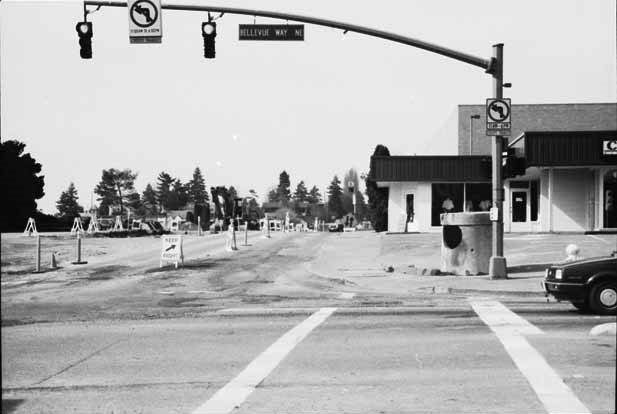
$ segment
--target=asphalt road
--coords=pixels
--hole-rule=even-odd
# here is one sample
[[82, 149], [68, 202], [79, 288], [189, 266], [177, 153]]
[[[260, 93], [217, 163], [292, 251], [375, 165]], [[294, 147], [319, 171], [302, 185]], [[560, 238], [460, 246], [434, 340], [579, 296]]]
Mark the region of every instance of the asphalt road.
[[[339, 307], [301, 340], [292, 342], [287, 354], [275, 351], [264, 359], [275, 364], [271, 371], [263, 368], [264, 358], [255, 362], [264, 351], [272, 349], [284, 334], [301, 325], [316, 309], [288, 309], [281, 313], [269, 309], [231, 310], [197, 318], [145, 321], [112, 321], [49, 323], [2, 328], [2, 378], [3, 412], [26, 413], [104, 412], [109, 413], [192, 413], [211, 400], [216, 393], [227, 386], [227, 398], [236, 398], [240, 392], [232, 381], [248, 366], [252, 371], [240, 383], [255, 382], [246, 399], [232, 404], [239, 407], [231, 411], [202, 411], [209, 412], [261, 413], [347, 412], [352, 413], [540, 413], [549, 412], [496, 334], [479, 317], [468, 302], [455, 307], [411, 308]], [[615, 369], [615, 338], [610, 336], [589, 336], [589, 330], [597, 324], [614, 321], [614, 318], [578, 314], [565, 305], [540, 305], [505, 304], [542, 332], [523, 336], [565, 383], [573, 395], [592, 413], [610, 413], [614, 411]]]
[[[382, 267], [398, 257], [397, 270], [407, 263], [400, 252], [415, 252], [415, 258], [436, 253], [440, 240], [433, 235], [422, 235], [409, 239], [347, 234], [275, 234], [269, 240], [252, 233], [249, 245], [233, 253], [224, 251], [223, 236], [186, 239], [184, 268], [158, 268], [160, 242], [144, 240], [145, 247], [113, 256], [100, 255], [83, 267], [69, 267], [39, 275], [12, 273], [2, 285], [2, 412], [27, 413], [416, 413], [554, 413], [614, 413], [615, 394], [615, 336], [590, 336], [593, 326], [615, 322], [615, 318], [582, 314], [566, 303], [546, 303], [540, 294], [466, 289], [457, 292], [426, 290], [422, 278], [386, 273]], [[509, 254], [530, 258], [532, 245], [547, 259], [561, 253], [565, 239], [516, 237], [508, 243]], [[495, 287], [494, 283], [479, 279], [434, 279], [467, 285]], [[600, 239], [580, 237], [587, 251], [613, 246]], [[503, 281], [513, 287], [524, 280]]]

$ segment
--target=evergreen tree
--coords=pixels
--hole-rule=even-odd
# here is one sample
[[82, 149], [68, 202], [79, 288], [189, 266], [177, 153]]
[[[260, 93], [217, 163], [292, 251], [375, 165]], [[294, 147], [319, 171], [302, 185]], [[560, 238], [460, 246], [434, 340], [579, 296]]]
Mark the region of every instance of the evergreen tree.
[[41, 164], [36, 162], [29, 153], [23, 154], [26, 144], [15, 140], [0, 141], [0, 179], [2, 186], [3, 203], [0, 203], [2, 210], [0, 216], [0, 231], [9, 231], [22, 230], [28, 217], [33, 216], [36, 211], [37, 205], [36, 200], [44, 197], [44, 176], [39, 175], [42, 169]]
[[78, 217], [80, 213], [84, 211], [83, 207], [79, 205], [77, 201], [78, 199], [77, 191], [75, 187], [73, 181], [69, 185], [67, 190], [62, 192], [59, 199], [56, 203], [56, 205], [58, 212], [58, 216], [62, 218], [71, 218]]
[[282, 171], [282, 172], [279, 176], [279, 184], [277, 188], [278, 201], [282, 202], [284, 206], [288, 205], [291, 197], [290, 188], [290, 178], [286, 171]]
[[155, 191], [149, 182], [142, 194], [142, 203], [144, 214], [149, 215], [155, 215], [158, 213], [157, 196]]
[[[368, 198], [368, 212], [373, 228], [378, 232], [383, 231], [387, 231], [388, 225], [388, 199], [389, 195], [388, 188], [378, 188], [376, 182], [371, 178], [375, 172], [370, 171], [366, 179], [366, 191]], [[391, 156], [388, 148], [382, 145], [377, 145], [374, 152], [373, 156]]]
[[187, 187], [178, 179], [174, 179], [169, 195], [167, 208], [170, 210], [176, 210], [184, 208], [189, 201], [189, 197]]
[[206, 205], [209, 200], [208, 193], [206, 189], [205, 181], [203, 177], [199, 167], [196, 167], [193, 173], [193, 178], [189, 181], [188, 186], [188, 190], [189, 200], [197, 205]]
[[163, 171], [158, 175], [157, 180], [156, 197], [159, 208], [159, 212], [170, 209], [169, 205], [170, 203], [170, 198], [174, 181], [174, 179], [167, 173]]
[[293, 198], [294, 202], [298, 203], [300, 202], [304, 202], [308, 201], [308, 191], [305, 185], [304, 181], [300, 181], [297, 185], [296, 189], [294, 193]]
[[229, 196], [231, 200], [236, 200], [234, 199], [238, 198], [238, 194], [237, 191], [234, 186], [230, 186], [228, 190]]
[[343, 197], [342, 189], [340, 185], [341, 183], [337, 175], [335, 175], [328, 188], [328, 207], [330, 214], [338, 218], [342, 217], [345, 213], [343, 206], [343, 202], [342, 195]]
[[307, 196], [307, 201], [311, 204], [317, 204], [321, 202], [322, 201], [322, 197], [317, 186], [313, 186], [309, 192]]
[[279, 194], [278, 194], [276, 189], [271, 189], [268, 194], [268, 202], [278, 202], [279, 200]]
[[103, 170], [101, 180], [95, 189], [95, 193], [101, 196], [97, 199], [101, 202], [100, 207], [104, 215], [109, 207], [120, 206], [120, 215], [124, 214], [124, 205], [129, 201], [134, 199], [134, 181], [137, 177], [137, 173], [133, 173], [130, 169], [119, 170], [114, 168], [107, 170]]
[[138, 215], [143, 215], [143, 204], [140, 196], [138, 192], [134, 191], [133, 191], [127, 195], [127, 199], [126, 204], [130, 209]]

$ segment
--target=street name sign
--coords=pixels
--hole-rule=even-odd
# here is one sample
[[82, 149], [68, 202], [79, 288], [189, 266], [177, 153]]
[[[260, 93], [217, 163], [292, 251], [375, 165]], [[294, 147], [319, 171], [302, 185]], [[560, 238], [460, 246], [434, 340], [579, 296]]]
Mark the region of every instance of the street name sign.
[[127, 5], [129, 16], [129, 31], [130, 43], [161, 43], [162, 37], [162, 12], [160, 0], [128, 0]]
[[182, 235], [162, 235], [162, 244], [160, 262], [160, 267], [162, 267], [164, 262], [170, 262], [174, 263], [177, 269], [179, 263], [183, 264], [183, 258]]
[[511, 103], [509, 98], [498, 99], [490, 98], [486, 100], [486, 136], [511, 136]]
[[290, 25], [244, 24], [239, 24], [239, 40], [270, 41], [304, 41], [304, 25]]

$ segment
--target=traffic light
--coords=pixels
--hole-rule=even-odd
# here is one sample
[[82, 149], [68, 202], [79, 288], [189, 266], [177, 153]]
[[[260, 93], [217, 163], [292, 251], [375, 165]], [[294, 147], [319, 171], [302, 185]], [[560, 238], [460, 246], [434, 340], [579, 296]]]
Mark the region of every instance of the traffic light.
[[503, 178], [511, 178], [524, 175], [527, 167], [525, 158], [515, 156], [515, 148], [507, 148], [507, 150], [502, 153], [502, 172]]
[[212, 21], [202, 22], [202, 33], [204, 44], [204, 57], [210, 59], [215, 59], [215, 47], [216, 27], [216, 23]]
[[91, 40], [93, 35], [92, 23], [84, 21], [76, 23], [76, 30], [79, 36], [80, 53], [81, 59], [92, 59], [92, 44]]

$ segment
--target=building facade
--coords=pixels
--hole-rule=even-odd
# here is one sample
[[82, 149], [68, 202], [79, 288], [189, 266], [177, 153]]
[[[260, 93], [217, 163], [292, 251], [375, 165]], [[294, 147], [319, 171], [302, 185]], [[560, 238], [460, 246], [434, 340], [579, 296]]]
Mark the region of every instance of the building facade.
[[[525, 160], [526, 168], [523, 175], [504, 180], [504, 231], [509, 232], [570, 232], [617, 231], [617, 207], [615, 201], [617, 190], [617, 104], [596, 104], [512, 105], [513, 138], [509, 139], [508, 146]], [[488, 210], [491, 206], [490, 142], [492, 138], [485, 135], [485, 105], [460, 105], [458, 118], [459, 134], [459, 156], [393, 157], [372, 157], [370, 173], [379, 186], [389, 188], [388, 232], [417, 231], [421, 232], [440, 231], [439, 214], [448, 212]]]

